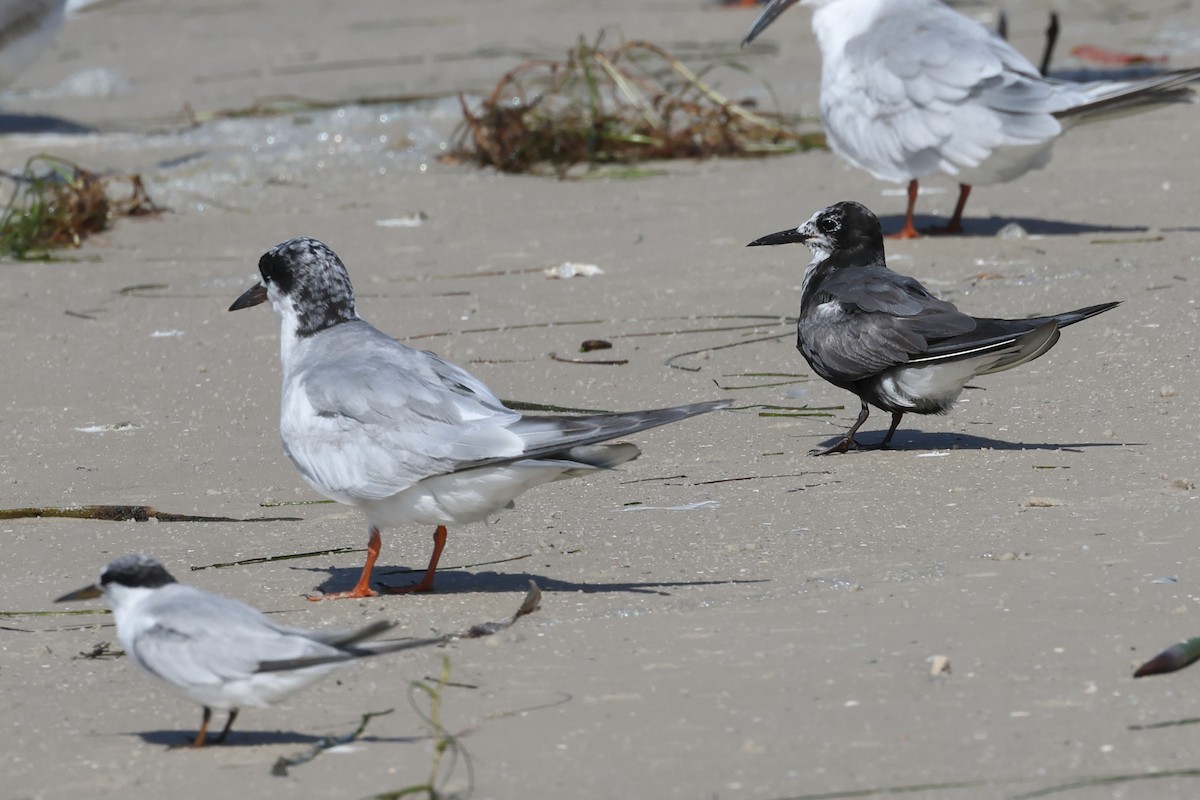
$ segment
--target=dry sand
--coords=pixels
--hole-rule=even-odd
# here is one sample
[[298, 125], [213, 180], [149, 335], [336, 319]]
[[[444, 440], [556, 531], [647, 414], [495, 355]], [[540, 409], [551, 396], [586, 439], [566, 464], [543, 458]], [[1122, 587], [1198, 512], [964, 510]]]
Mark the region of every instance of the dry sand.
[[[102, 134], [0, 138], [5, 168], [45, 150], [93, 167], [138, 169], [176, 211], [153, 221], [124, 221], [64, 262], [0, 264], [2, 506], [146, 502], [164, 511], [240, 517], [297, 512], [303, 522], [138, 523], [29, 519], [0, 523], [0, 611], [55, 611], [50, 599], [90, 581], [116, 554], [152, 552], [183, 580], [251, 602], [298, 626], [348, 626], [387, 616], [418, 636], [510, 614], [531, 577], [546, 591], [540, 612], [499, 636], [357, 665], [277, 708], [244, 711], [227, 747], [167, 752], [194, 733], [200, 709], [155, 686], [126, 661], [76, 657], [114, 635], [107, 615], [0, 617], [0, 795], [11, 798], [363, 797], [425, 781], [435, 745], [405, 699], [408, 683], [453, 667], [441, 714], [471, 756], [445, 787], [481, 798], [888, 797], [922, 784], [904, 797], [1002, 798], [1099, 776], [1138, 776], [1200, 767], [1200, 727], [1136, 728], [1198, 717], [1194, 673], [1133, 682], [1132, 666], [1176, 640], [1200, 632], [1196, 529], [1200, 379], [1196, 355], [1200, 109], [1186, 105], [1070, 134], [1049, 168], [1009, 185], [979, 189], [968, 208], [970, 237], [891, 244], [890, 261], [973, 313], [1017, 316], [1121, 299], [1121, 308], [1069, 330], [1047, 358], [981, 382], [947, 418], [906, 418], [893, 451], [815, 459], [807, 451], [843, 431], [857, 411], [854, 398], [816, 379], [781, 387], [747, 373], [807, 373], [783, 317], [796, 313], [803, 248], [745, 249], [744, 244], [842, 198], [864, 201], [895, 227], [903, 206], [897, 192], [823, 151], [773, 160], [680, 163], [652, 180], [562, 182], [448, 167], [371, 140], [335, 113], [274, 120], [282, 137], [342, 133], [356, 145], [272, 151], [260, 121], [178, 134], [181, 107], [208, 113], [284, 93], [322, 99], [482, 90], [529, 53], [554, 54], [607, 24], [674, 49], [701, 42], [732, 52], [754, 12], [711, 9], [698, 2], [359, 2], [168, 3], [126, 0], [75, 17], [3, 102], [9, 128], [45, 128], [48, 116], [101, 130]], [[189, 568], [246, 558], [366, 545], [363, 518], [342, 506], [260, 509], [260, 501], [314, 499], [281, 452], [277, 434], [278, 324], [266, 309], [227, 315], [265, 249], [296, 234], [325, 239], [348, 263], [364, 315], [381, 328], [468, 366], [506, 398], [589, 408], [628, 409], [730, 396], [741, 403], [840, 406], [832, 418], [771, 419], [751, 410], [716, 414], [639, 436], [645, 455], [618, 473], [538, 488], [488, 525], [452, 531], [436, 595], [308, 604], [305, 592], [351, 584], [363, 557], [357, 552], [219, 570]], [[1171, 54], [1175, 67], [1200, 63], [1200, 5], [1177, 2], [1065, 2], [1062, 53], [1079, 42]], [[805, 11], [794, 9], [745, 60], [796, 110], [816, 108], [818, 62]], [[1185, 776], [1076, 788], [1056, 797], [1196, 797], [1200, 780]], [[359, 743], [274, 778], [271, 764], [386, 708]], [[382, 566], [422, 568], [429, 554], [429, 530], [385, 530]], [[1015, 44], [1037, 55], [1046, 3], [1008, 2]], [[550, 361], [590, 338], [610, 338], [625, 366], [581, 366]], [[64, 81], [96, 67], [128, 83], [113, 97], [71, 97]], [[598, 263], [603, 276], [554, 282], [528, 270], [570, 261]], [[390, 142], [433, 137], [420, 113], [379, 123]], [[671, 355], [775, 334], [780, 338], [690, 357], [694, 372], [664, 367]], [[920, 211], [947, 213], [954, 195], [941, 183]], [[375, 222], [419, 211], [428, 217], [419, 228], [380, 227]], [[1020, 240], [992, 235], [1013, 218], [1035, 236]], [[736, 96], [748, 80], [726, 72], [721, 84]], [[134, 427], [104, 434], [80, 430], [127, 421]], [[932, 677], [930, 658], [941, 655], [951, 669]], [[348, 109], [356, 125], [376, 113]], [[874, 414], [867, 440], [887, 422]]]

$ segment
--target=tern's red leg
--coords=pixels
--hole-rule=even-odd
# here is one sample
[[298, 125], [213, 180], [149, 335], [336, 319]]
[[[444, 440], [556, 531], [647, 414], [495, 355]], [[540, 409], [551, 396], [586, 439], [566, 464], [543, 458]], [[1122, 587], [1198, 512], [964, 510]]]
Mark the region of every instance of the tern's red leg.
[[971, 192], [971, 185], [965, 184], [960, 184], [960, 191], [956, 206], [952, 216], [947, 225], [927, 230], [932, 234], [961, 234], [963, 231], [961, 223], [963, 214], [967, 200]]
[[962, 233], [962, 218], [966, 203], [971, 192], [972, 187], [968, 184], [960, 184], [960, 194], [953, 215], [946, 228], [946, 233]]
[[332, 599], [350, 599], [376, 596], [377, 592], [370, 588], [370, 577], [381, 548], [381, 537], [379, 529], [373, 526], [370, 530], [370, 537], [367, 549], [367, 557], [360, 577], [354, 588], [348, 591], [307, 597], [311, 601], [316, 601]]
[[203, 707], [202, 723], [195, 739], [190, 744], [172, 745], [169, 749], [193, 749], [205, 747], [206, 742], [206, 732], [211, 720], [212, 710], [207, 706]]
[[384, 592], [390, 594], [401, 594], [433, 591], [436, 568], [447, 539], [447, 530], [445, 526], [438, 526], [433, 535], [434, 543], [433, 553], [425, 574], [418, 583], [402, 587], [380, 586]]
[[920, 234], [915, 227], [914, 222], [914, 218], [915, 206], [918, 195], [919, 187], [917, 179], [914, 179], [909, 182], [907, 190], [907, 207], [904, 224], [901, 230], [893, 234], [889, 234], [887, 238], [900, 239], [910, 239], [919, 238]]
[[221, 732], [216, 738], [212, 740], [215, 744], [220, 744], [224, 742], [238, 714], [238, 709], [234, 708], [229, 711], [226, 723]]

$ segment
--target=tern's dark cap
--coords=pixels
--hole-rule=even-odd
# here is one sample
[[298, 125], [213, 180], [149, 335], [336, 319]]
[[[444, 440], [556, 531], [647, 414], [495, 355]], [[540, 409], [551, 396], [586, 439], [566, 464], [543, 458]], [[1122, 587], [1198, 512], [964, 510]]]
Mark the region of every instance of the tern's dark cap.
[[112, 583], [128, 587], [157, 588], [177, 581], [157, 560], [139, 553], [120, 557], [108, 564], [101, 576], [100, 585], [106, 586]]
[[340, 323], [356, 319], [354, 292], [345, 266], [336, 254], [322, 242], [311, 238], [303, 237], [289, 240], [274, 247], [260, 258], [259, 267], [265, 287], [273, 287], [277, 295], [291, 300], [297, 316], [297, 335], [302, 337], [311, 335]]

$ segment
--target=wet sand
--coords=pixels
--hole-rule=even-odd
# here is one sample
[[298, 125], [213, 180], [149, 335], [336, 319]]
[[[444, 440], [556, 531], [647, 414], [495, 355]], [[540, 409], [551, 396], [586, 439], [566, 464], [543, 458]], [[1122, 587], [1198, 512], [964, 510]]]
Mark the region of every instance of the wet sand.
[[[1006, 798], [1100, 776], [1138, 776], [1196, 768], [1200, 729], [1152, 726], [1195, 718], [1191, 674], [1133, 681], [1133, 666], [1198, 629], [1196, 542], [1200, 377], [1196, 362], [1200, 108], [1189, 104], [1069, 133], [1048, 169], [973, 196], [964, 237], [890, 244], [889, 262], [976, 315], [1019, 316], [1123, 299], [1121, 308], [1070, 329], [1046, 358], [979, 382], [948, 417], [906, 417], [891, 451], [817, 459], [807, 451], [840, 435], [858, 412], [855, 398], [810, 376], [793, 343], [804, 249], [743, 247], [842, 198], [863, 201], [895, 228], [903, 209], [901, 194], [823, 151], [770, 160], [681, 162], [654, 179], [561, 182], [446, 166], [394, 143], [431, 136], [421, 113], [385, 124], [389, 143], [321, 152], [303, 141], [279, 154], [239, 128], [178, 133], [184, 103], [200, 115], [287, 93], [322, 100], [483, 90], [530, 53], [553, 55], [606, 24], [673, 49], [701, 43], [732, 53], [754, 13], [683, 2], [606, 4], [365, 2], [337, 14], [318, 2], [177, 6], [128, 0], [75, 17], [3, 102], [7, 122], [57, 118], [100, 131], [79, 136], [12, 135], [0, 140], [7, 170], [39, 151], [144, 174], [175, 209], [157, 220], [122, 221], [61, 263], [2, 263], [3, 507], [132, 502], [186, 515], [303, 517], [300, 521], [123, 523], [32, 518], [0, 522], [0, 611], [55, 611], [51, 599], [94, 580], [111, 557], [151, 552], [182, 580], [253, 603], [291, 625], [344, 627], [392, 617], [406, 636], [448, 632], [511, 614], [532, 577], [545, 592], [541, 611], [496, 637], [354, 665], [280, 707], [244, 710], [226, 747], [168, 753], [195, 733], [200, 708], [159, 688], [126, 661], [77, 656], [115, 638], [108, 615], [0, 617], [0, 768], [6, 797], [365, 797], [426, 781], [435, 749], [426, 724], [407, 705], [408, 684], [452, 667], [441, 719], [468, 752], [444, 788], [478, 797], [892, 797], [957, 798]], [[467, 366], [505, 398], [580, 408], [633, 409], [731, 396], [741, 407], [636, 436], [644, 456], [615, 473], [536, 488], [488, 524], [451, 531], [436, 594], [314, 605], [305, 593], [350, 587], [361, 565], [361, 551], [222, 569], [192, 569], [242, 559], [366, 545], [360, 514], [335, 505], [260, 507], [261, 502], [316, 500], [282, 453], [278, 435], [278, 323], [266, 308], [228, 315], [265, 249], [298, 234], [324, 239], [348, 264], [363, 316], [395, 336]], [[1078, 43], [1172, 54], [1172, 67], [1200, 64], [1200, 7], [1192, 3], [1065, 2], [1062, 58]], [[793, 9], [744, 60], [791, 108], [815, 113], [819, 64], [805, 9]], [[1062, 797], [1189, 797], [1199, 790], [1195, 776], [1077, 787]], [[325, 735], [349, 733], [364, 713], [387, 710], [354, 745], [273, 777], [270, 767]], [[380, 572], [425, 567], [431, 530], [386, 530]], [[1014, 42], [1033, 57], [1040, 51], [1044, 4], [1008, 3]], [[63, 96], [63, 81], [97, 67], [129, 84], [112, 98]], [[553, 362], [594, 337], [613, 341], [614, 367]], [[336, 112], [278, 119], [280, 134], [338, 132]], [[760, 417], [757, 404], [837, 406], [827, 418]], [[571, 260], [602, 266], [603, 276], [550, 281], [539, 270]], [[953, 207], [952, 186], [936, 182], [919, 207], [926, 220]], [[419, 211], [427, 220], [412, 229], [376, 224]], [[733, 72], [721, 79], [731, 97], [754, 89]], [[1012, 240], [994, 234], [1014, 219], [1032, 235]], [[877, 411], [864, 428], [869, 443], [887, 424]], [[755, 373], [802, 373], [787, 386]], [[931, 676], [932, 657], [946, 656], [950, 670]]]

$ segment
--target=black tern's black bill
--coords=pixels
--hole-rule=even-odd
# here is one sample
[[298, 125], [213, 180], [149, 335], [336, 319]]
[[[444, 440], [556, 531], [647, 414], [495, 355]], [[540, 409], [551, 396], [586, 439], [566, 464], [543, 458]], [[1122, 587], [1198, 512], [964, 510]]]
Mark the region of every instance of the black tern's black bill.
[[808, 237], [800, 232], [798, 228], [793, 228], [787, 230], [781, 231], [764, 236], [749, 243], [747, 247], [758, 246], [768, 246], [795, 243], [802, 243], [806, 242]]
[[54, 600], [54, 603], [69, 602], [92, 599], [96, 598], [102, 595], [102, 588], [97, 584], [92, 584], [62, 596]]
[[267, 291], [265, 287], [262, 283], [257, 283], [245, 292], [229, 307], [228, 311], [235, 311], [259, 305], [267, 300]]

